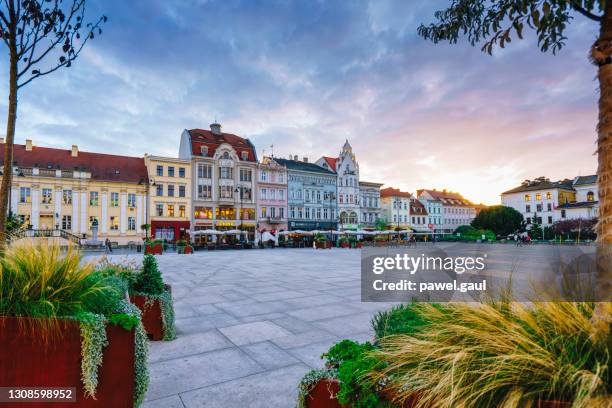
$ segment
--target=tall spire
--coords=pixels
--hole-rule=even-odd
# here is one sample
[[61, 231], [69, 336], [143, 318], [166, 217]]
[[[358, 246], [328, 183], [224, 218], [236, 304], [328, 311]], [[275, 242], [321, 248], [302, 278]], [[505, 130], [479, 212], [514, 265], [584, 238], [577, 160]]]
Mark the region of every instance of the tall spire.
[[343, 151], [352, 151], [352, 148], [349, 142], [348, 143], [348, 139], [346, 139], [345, 144], [343, 146]]

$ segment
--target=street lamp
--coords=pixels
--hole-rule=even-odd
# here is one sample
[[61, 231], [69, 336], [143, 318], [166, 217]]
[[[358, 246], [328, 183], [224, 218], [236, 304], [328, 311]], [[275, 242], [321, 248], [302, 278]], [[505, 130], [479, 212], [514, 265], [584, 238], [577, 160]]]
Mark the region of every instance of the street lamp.
[[395, 198], [395, 202], [397, 209], [397, 239], [399, 244], [400, 238], [400, 222], [401, 214], [400, 216], [401, 203], [401, 199], [399, 198]]
[[[239, 228], [238, 228], [241, 232], [240, 234], [242, 234], [242, 213], [243, 197], [243, 186], [236, 187], [235, 192], [235, 193], [239, 194], [240, 200], [239, 215], [240, 219]], [[239, 238], [242, 239], [242, 237]]]
[[329, 226], [330, 232], [330, 240], [334, 239], [333, 238], [333, 221], [334, 217], [333, 213], [333, 203], [336, 199], [336, 195], [332, 192], [328, 192], [327, 194], [330, 204], [330, 212], [329, 216], [330, 222], [330, 228]]

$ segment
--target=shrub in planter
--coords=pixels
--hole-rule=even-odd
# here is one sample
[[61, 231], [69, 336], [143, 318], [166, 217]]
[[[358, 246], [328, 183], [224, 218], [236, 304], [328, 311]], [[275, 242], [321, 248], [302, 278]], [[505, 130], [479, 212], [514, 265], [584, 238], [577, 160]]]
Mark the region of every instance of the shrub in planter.
[[141, 311], [143, 315], [142, 320], [147, 333], [154, 340], [172, 340], [176, 337], [174, 323], [174, 312], [171, 291], [169, 285], [165, 285], [159, 271], [155, 257], [151, 255], [145, 255], [141, 269], [136, 271], [132, 270], [130, 276], [127, 280], [130, 299]]
[[388, 379], [387, 387], [397, 401], [415, 393], [419, 395], [418, 407], [441, 406], [485, 407], [562, 406], [564, 401], [574, 407], [588, 407], [609, 406], [611, 386], [609, 346], [612, 342], [609, 327], [603, 328], [592, 320], [594, 305], [586, 303], [560, 302], [535, 303], [530, 305], [506, 302], [491, 302], [475, 306], [462, 303], [446, 304], [443, 309], [422, 303], [416, 310], [416, 320], [423, 319], [429, 322], [413, 335], [393, 335], [380, 339], [380, 347], [371, 353], [379, 362], [368, 376], [373, 380]]
[[344, 236], [341, 236], [339, 239], [339, 241], [340, 247], [345, 248], [349, 248], [349, 241], [348, 237]]
[[318, 233], [314, 235], [315, 248], [318, 249], [325, 249], [327, 246], [327, 238], [322, 234]]
[[90, 264], [82, 264], [79, 253], [71, 248], [64, 252], [58, 247], [24, 242], [10, 247], [0, 262], [0, 359], [2, 366], [0, 373], [0, 386], [24, 387], [28, 386], [75, 387], [78, 407], [139, 406], [149, 385], [146, 361], [148, 344], [140, 319], [140, 312], [125, 300], [125, 285], [122, 280], [100, 273]]
[[297, 408], [347, 408], [340, 404], [337, 398], [339, 390], [339, 383], [337, 379], [337, 370], [319, 369], [321, 370], [312, 370], [303, 377], [298, 386], [298, 393]]

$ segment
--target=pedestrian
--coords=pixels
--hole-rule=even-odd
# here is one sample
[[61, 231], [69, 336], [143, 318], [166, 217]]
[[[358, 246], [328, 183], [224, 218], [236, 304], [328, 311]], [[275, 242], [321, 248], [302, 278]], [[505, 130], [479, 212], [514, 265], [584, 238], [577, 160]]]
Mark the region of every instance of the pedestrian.
[[112, 244], [109, 238], [107, 237], [105, 241], [106, 251], [108, 253], [112, 253]]

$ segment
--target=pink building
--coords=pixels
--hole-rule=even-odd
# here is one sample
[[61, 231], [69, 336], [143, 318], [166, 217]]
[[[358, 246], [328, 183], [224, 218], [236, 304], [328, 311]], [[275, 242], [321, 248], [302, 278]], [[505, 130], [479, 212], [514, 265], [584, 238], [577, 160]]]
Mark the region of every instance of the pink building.
[[269, 233], [277, 237], [277, 232], [281, 230], [287, 230], [287, 171], [286, 167], [279, 164], [271, 157], [264, 157], [258, 168], [257, 183], [257, 213], [258, 231], [265, 240]]

